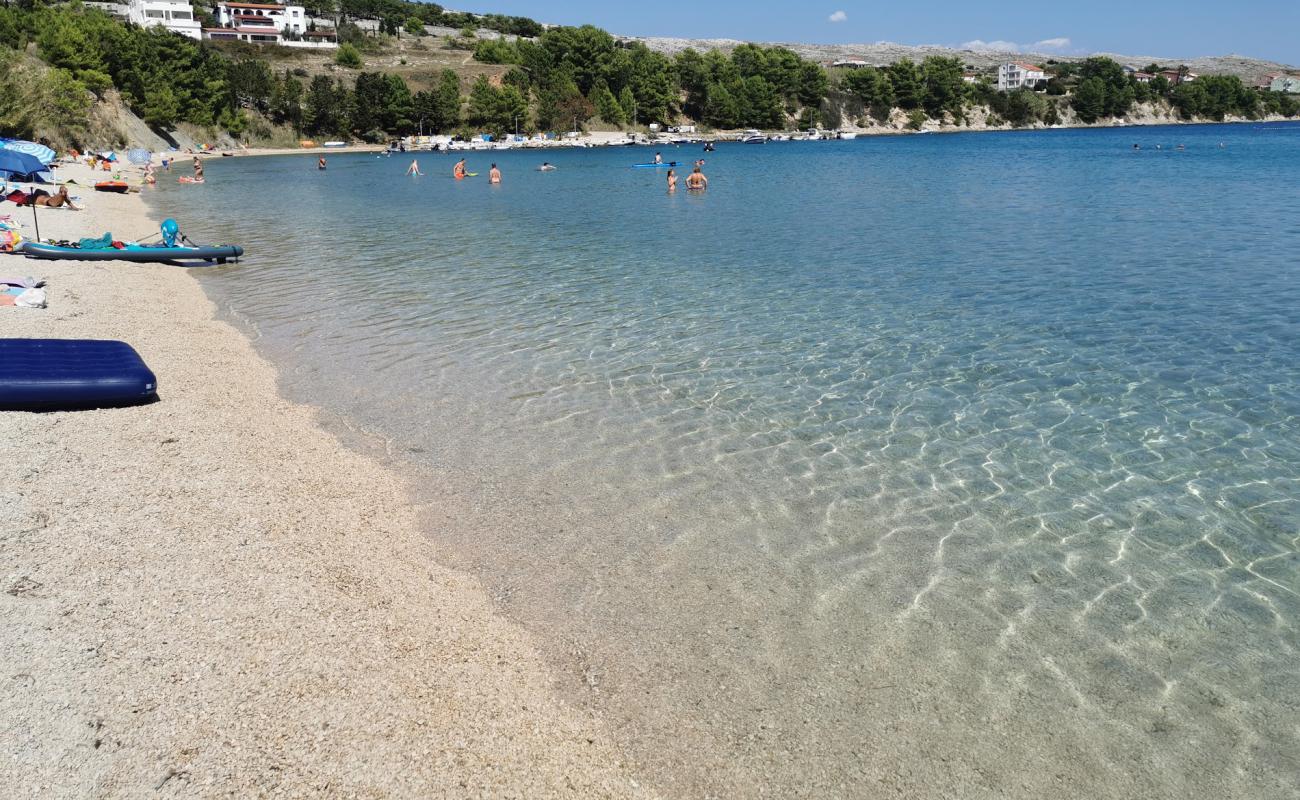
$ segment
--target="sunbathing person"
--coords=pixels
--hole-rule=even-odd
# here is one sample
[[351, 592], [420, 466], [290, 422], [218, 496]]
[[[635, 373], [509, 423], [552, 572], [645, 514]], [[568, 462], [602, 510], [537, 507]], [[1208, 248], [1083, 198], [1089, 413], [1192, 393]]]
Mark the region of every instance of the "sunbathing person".
[[66, 207], [73, 210], [82, 210], [81, 208], [74, 205], [71, 200], [66, 186], [60, 186], [58, 191], [54, 194], [42, 193], [33, 197], [31, 205], [44, 206], [55, 208]]

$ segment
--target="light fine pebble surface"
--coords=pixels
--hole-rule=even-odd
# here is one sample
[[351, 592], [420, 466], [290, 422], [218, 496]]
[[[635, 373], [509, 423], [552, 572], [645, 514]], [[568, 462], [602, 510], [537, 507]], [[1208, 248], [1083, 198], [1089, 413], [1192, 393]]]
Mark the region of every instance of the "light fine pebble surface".
[[[0, 272], [47, 279], [51, 306], [44, 310], [0, 308], [0, 336], [127, 340], [159, 377], [160, 402], [140, 407], [70, 413], [0, 412], [0, 782], [6, 797], [269, 796], [432, 797], [648, 797], [598, 720], [560, 701], [535, 643], [523, 630], [493, 613], [490, 600], [474, 579], [439, 566], [400, 477], [321, 430], [315, 411], [278, 397], [275, 371], [232, 326], [220, 321], [191, 273], [173, 266], [40, 261], [2, 256]], [[42, 236], [71, 239], [111, 231], [117, 239], [138, 239], [156, 229], [138, 195], [101, 195], [81, 188], [88, 211], [41, 211]], [[84, 167], [63, 170], [85, 187], [90, 176]], [[30, 209], [9, 208], [15, 218], [30, 224]]]

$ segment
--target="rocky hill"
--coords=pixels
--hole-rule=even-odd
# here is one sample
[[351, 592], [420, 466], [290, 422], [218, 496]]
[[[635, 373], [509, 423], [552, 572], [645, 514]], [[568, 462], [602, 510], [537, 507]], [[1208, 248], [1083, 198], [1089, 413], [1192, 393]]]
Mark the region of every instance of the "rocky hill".
[[[955, 49], [937, 46], [910, 46], [884, 42], [869, 44], [846, 44], [842, 45], [787, 43], [762, 43], [783, 46], [806, 58], [821, 62], [843, 59], [861, 59], [873, 64], [884, 65], [905, 59], [918, 61], [931, 55], [957, 57], [975, 69], [990, 68], [1010, 60], [1056, 61], [1065, 62], [1082, 60], [1084, 56], [1072, 56], [992, 50]], [[1187, 58], [1124, 55], [1098, 52], [1123, 64], [1139, 68], [1154, 63], [1174, 66], [1184, 64], [1197, 73], [1235, 75], [1250, 84], [1269, 72], [1295, 69], [1289, 65], [1237, 55]], [[688, 48], [700, 50], [716, 49], [729, 50], [744, 42], [731, 39], [692, 39], [661, 37], [624, 37], [631, 40], [642, 42], [652, 49], [671, 55]]]

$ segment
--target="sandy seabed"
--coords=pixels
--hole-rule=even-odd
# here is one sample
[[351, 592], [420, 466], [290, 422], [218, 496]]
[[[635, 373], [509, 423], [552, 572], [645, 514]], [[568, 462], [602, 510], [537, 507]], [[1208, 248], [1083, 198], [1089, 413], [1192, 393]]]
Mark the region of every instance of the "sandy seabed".
[[[39, 261], [0, 255], [0, 273], [48, 280], [49, 309], [0, 308], [0, 337], [117, 338], [134, 345], [159, 378], [159, 401], [146, 406], [65, 413], [0, 412], [0, 783], [7, 797], [268, 796], [418, 797], [647, 797], [600, 721], [560, 700], [535, 643], [524, 630], [497, 615], [476, 580], [439, 566], [401, 477], [322, 431], [316, 410], [280, 398], [274, 370], [239, 331], [219, 319], [191, 272], [167, 265]], [[117, 239], [139, 239], [157, 229], [141, 198], [88, 192], [89, 170], [68, 166], [61, 176], [76, 178], [87, 211], [40, 211], [42, 236], [73, 239], [111, 231]], [[0, 208], [30, 226], [30, 209]]]

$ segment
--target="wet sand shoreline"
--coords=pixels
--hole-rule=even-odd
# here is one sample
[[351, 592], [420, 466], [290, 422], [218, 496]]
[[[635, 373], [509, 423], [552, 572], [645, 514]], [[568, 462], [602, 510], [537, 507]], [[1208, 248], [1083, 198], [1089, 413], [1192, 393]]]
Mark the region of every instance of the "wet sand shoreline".
[[[422, 535], [403, 479], [322, 431], [317, 410], [285, 401], [276, 390], [276, 372], [234, 327], [221, 321], [193, 275], [175, 267], [116, 263], [38, 262], [5, 255], [0, 271], [47, 279], [50, 309], [2, 309], [5, 337], [120, 338], [134, 345], [159, 378], [160, 400], [150, 405], [83, 413], [0, 413], [0, 618], [8, 668], [0, 683], [0, 782], [20, 795], [57, 797], [310, 795], [375, 796], [648, 796], [597, 719], [562, 702], [531, 636], [497, 614], [476, 580], [437, 565], [435, 546]], [[141, 197], [88, 194], [89, 211], [41, 213], [45, 238], [74, 238], [110, 231], [122, 238], [154, 228]], [[14, 218], [29, 223], [29, 209], [13, 209]], [[61, 177], [89, 178], [72, 166]]]

